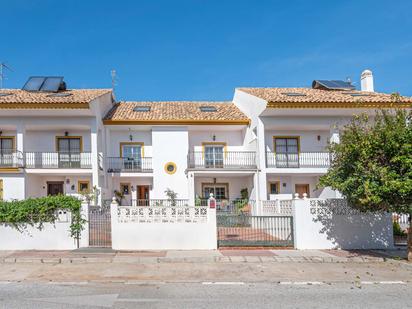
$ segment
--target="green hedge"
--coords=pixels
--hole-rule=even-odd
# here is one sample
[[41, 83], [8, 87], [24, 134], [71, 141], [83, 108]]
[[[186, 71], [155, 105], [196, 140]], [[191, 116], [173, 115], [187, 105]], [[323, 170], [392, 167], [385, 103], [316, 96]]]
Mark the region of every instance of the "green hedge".
[[81, 200], [71, 196], [57, 195], [59, 196], [50, 196], [38, 198], [32, 198], [24, 200], [6, 201], [0, 201], [0, 222], [3, 223], [8, 224], [20, 231], [24, 230], [27, 226], [31, 226], [41, 230], [45, 222], [54, 224], [58, 217], [58, 210], [66, 210], [71, 212], [72, 218], [70, 229], [71, 237], [79, 239], [80, 232], [84, 229], [84, 225], [86, 220], [81, 217]]

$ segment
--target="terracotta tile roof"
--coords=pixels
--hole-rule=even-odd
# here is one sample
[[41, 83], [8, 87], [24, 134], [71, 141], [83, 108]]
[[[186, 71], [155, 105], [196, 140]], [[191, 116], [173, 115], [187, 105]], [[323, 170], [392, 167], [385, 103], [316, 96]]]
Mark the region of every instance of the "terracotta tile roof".
[[329, 90], [324, 90], [308, 88], [239, 88], [237, 89], [265, 100], [268, 102], [268, 107], [281, 108], [362, 108], [397, 107], [410, 107], [412, 103], [412, 97], [407, 97], [381, 93], [371, 92], [365, 92], [354, 90], [337, 91]]
[[[51, 108], [88, 108], [88, 103], [103, 95], [111, 92], [111, 89], [76, 89], [58, 92], [57, 94], [63, 96], [55, 96], [55, 93], [45, 92], [30, 92], [18, 89], [0, 89], [0, 108], [15, 109], [26, 108], [24, 109], [37, 108], [42, 108], [46, 109]], [[5, 96], [1, 94], [10, 94]]]
[[[105, 124], [118, 124], [131, 123], [154, 124], [158, 123], [171, 124], [175, 124], [179, 123], [188, 124], [249, 124], [249, 119], [231, 102], [207, 102], [185, 101], [171, 101], [169, 102], [121, 102], [115, 105], [108, 113], [104, 119]], [[201, 106], [215, 107], [217, 112], [202, 112], [200, 109]], [[146, 112], [134, 111], [135, 107], [150, 107], [150, 111]]]

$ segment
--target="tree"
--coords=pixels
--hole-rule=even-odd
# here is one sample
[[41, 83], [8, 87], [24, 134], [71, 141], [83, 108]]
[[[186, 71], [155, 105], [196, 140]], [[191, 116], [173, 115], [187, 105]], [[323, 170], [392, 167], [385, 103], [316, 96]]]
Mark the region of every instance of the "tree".
[[[340, 137], [340, 143], [334, 143], [330, 145], [333, 160], [328, 173], [320, 178], [320, 186], [329, 186], [336, 190], [340, 191], [347, 200], [349, 205], [362, 211], [383, 211], [401, 213], [409, 213], [412, 217], [412, 133], [411, 112], [404, 110], [394, 110], [388, 111], [381, 110], [376, 113], [375, 117], [370, 117], [366, 115], [354, 116], [350, 123], [344, 127]], [[412, 261], [412, 227], [410, 222], [408, 236], [408, 259]]]

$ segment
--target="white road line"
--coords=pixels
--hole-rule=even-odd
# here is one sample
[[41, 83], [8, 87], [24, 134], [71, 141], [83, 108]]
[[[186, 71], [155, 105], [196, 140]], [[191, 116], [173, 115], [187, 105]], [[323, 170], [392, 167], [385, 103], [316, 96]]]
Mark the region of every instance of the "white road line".
[[66, 281], [68, 282], [53, 281], [51, 281], [46, 284], [55, 285], [85, 285], [89, 283], [86, 281], [72, 282]]
[[246, 283], [242, 282], [202, 282], [203, 285], [243, 285]]
[[294, 282], [288, 281], [282, 281], [284, 282], [279, 282], [279, 284], [284, 285], [321, 285], [325, 284], [323, 282], [315, 281], [298, 281]]

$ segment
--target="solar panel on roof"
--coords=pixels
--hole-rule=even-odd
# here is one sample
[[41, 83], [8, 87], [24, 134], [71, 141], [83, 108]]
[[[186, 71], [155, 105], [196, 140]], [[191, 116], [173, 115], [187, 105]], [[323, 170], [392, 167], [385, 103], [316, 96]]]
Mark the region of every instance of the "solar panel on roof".
[[59, 89], [61, 82], [62, 84], [63, 78], [64, 77], [46, 77], [45, 80], [40, 89], [40, 91], [53, 92], [57, 92]]
[[317, 89], [337, 90], [353, 90], [356, 88], [349, 82], [347, 82], [339, 80], [314, 80], [312, 84], [312, 88]]
[[45, 77], [41, 77], [31, 76], [33, 77], [29, 77], [29, 78], [23, 87], [22, 90], [31, 91], [40, 91], [40, 89], [42, 86], [46, 78]]

